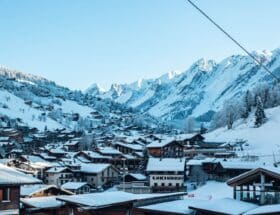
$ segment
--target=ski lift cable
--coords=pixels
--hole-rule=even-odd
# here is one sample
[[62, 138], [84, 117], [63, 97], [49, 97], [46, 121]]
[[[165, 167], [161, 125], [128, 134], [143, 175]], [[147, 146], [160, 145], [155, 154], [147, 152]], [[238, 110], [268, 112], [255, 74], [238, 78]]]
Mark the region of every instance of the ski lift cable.
[[249, 56], [253, 59], [255, 63], [256, 63], [260, 66], [274, 78], [280, 83], [280, 78], [278, 77], [270, 71], [268, 67], [265, 65], [259, 60], [251, 53], [241, 44], [235, 39], [225, 30], [210, 17], [201, 9], [194, 3], [190, 0], [187, 0], [187, 2], [188, 2], [198, 11], [207, 19], [221, 31], [231, 40], [238, 46]]

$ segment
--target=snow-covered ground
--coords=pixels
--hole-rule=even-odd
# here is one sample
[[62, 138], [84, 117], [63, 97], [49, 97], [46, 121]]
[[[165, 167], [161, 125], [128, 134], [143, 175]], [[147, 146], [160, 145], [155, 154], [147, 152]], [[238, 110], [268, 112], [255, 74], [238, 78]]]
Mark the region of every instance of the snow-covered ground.
[[[6, 91], [0, 91], [0, 113], [9, 117], [13, 119], [19, 118], [20, 119], [30, 127], [34, 127], [40, 130], [44, 130], [45, 126], [46, 126], [51, 130], [62, 127], [59, 123], [53, 120], [48, 117], [47, 116], [46, 121], [41, 120], [37, 120], [41, 115], [43, 112], [29, 106], [24, 103], [24, 100]], [[3, 106], [5, 103], [6, 107]]]
[[[58, 128], [69, 127], [74, 128], [76, 122], [65, 124], [61, 122], [55, 120], [47, 116], [48, 113], [49, 112], [34, 108], [38, 105], [34, 102], [30, 105], [26, 104], [23, 99], [5, 90], [0, 90], [0, 114], [8, 117], [12, 119], [21, 119], [22, 123], [30, 127], [34, 127], [42, 131], [47, 127], [50, 131]], [[58, 99], [61, 103], [60, 105], [52, 103], [51, 99], [42, 97], [34, 97], [34, 101], [40, 100], [40, 104], [49, 105], [53, 105], [55, 109], [60, 109], [64, 113], [72, 114], [73, 113], [78, 113], [81, 117], [85, 118], [89, 116], [93, 110], [92, 108], [85, 106], [80, 105], [74, 101]], [[42, 117], [45, 113], [46, 117]]]
[[199, 188], [188, 193], [186, 199], [205, 200], [219, 199], [224, 198], [232, 198], [233, 196], [233, 189], [225, 183], [223, 182], [211, 181], [207, 181], [207, 183]]
[[276, 161], [280, 161], [280, 134], [279, 130], [280, 126], [280, 107], [274, 107], [276, 108], [266, 109], [265, 111], [267, 118], [267, 122], [258, 128], [254, 128], [254, 114], [251, 114], [247, 120], [240, 119], [234, 123], [233, 129], [229, 130], [226, 128], [220, 128], [209, 133], [205, 135], [206, 139], [210, 140], [223, 141], [234, 141], [238, 139], [242, 139], [247, 140], [249, 145], [241, 154], [248, 155], [259, 155], [264, 161], [271, 162], [275, 159]]

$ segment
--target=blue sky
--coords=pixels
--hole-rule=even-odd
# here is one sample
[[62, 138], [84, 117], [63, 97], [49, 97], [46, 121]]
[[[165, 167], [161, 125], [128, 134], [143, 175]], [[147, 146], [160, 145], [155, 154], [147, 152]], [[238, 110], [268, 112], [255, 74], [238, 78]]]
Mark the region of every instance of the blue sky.
[[[209, 59], [219, 60], [232, 54], [243, 52], [238, 48], [206, 20], [184, 0], [46, 0], [0, 0], [0, 64], [17, 70], [42, 76], [74, 89], [84, 89], [93, 83], [98, 83], [108, 88], [111, 83], [125, 83], [134, 81], [140, 78], [154, 78], [172, 70], [185, 70], [195, 61], [202, 57]], [[279, 47], [280, 34], [279, 25], [280, 15], [279, 11], [280, 5], [280, 0], [193, 0], [236, 38], [250, 50], [274, 49]]]

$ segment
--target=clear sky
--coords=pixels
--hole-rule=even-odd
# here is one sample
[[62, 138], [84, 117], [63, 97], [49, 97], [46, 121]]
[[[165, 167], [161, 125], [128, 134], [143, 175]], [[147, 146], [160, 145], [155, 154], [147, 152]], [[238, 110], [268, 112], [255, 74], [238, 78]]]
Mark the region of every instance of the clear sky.
[[[195, 61], [202, 57], [209, 59], [219, 60], [232, 54], [243, 53], [238, 48], [188, 4], [186, 0], [44, 0], [0, 0], [0, 64], [17, 70], [42, 76], [73, 89], [84, 89], [93, 83], [98, 83], [109, 88], [111, 83], [125, 83], [134, 81], [140, 78], [154, 78], [172, 70], [185, 70]], [[250, 50], [274, 49], [280, 47], [280, 32], [279, 28], [280, 16], [280, 0], [193, 0], [236, 38]]]

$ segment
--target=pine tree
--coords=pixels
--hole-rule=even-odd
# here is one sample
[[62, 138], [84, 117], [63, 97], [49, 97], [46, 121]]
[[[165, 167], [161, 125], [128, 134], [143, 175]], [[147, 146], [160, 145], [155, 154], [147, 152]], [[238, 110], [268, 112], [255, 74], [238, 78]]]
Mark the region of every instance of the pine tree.
[[257, 95], [256, 101], [256, 105], [255, 120], [255, 126], [258, 127], [260, 126], [265, 122], [266, 118], [264, 110], [262, 101], [260, 97], [258, 96]]
[[233, 123], [234, 123], [233, 114], [231, 111], [231, 109], [227, 114], [227, 127], [228, 129], [232, 129]]
[[251, 111], [252, 103], [252, 95], [250, 91], [248, 90], [247, 90], [245, 95], [244, 98], [244, 108], [242, 108], [242, 110], [241, 117], [244, 118], [248, 118], [249, 115]]
[[205, 128], [203, 123], [201, 123], [200, 130], [200, 134], [205, 134], [207, 132], [207, 128]]

